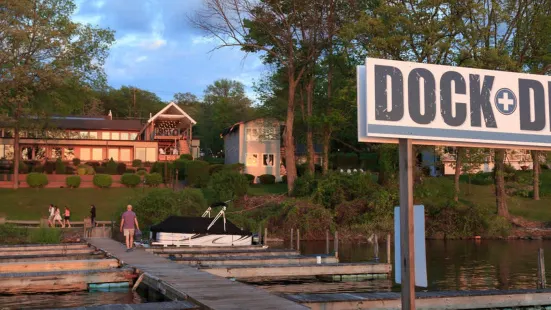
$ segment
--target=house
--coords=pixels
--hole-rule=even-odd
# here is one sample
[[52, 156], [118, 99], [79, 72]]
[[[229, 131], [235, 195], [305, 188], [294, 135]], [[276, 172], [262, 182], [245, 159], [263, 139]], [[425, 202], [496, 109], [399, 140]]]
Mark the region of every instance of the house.
[[222, 132], [221, 136], [224, 140], [225, 158], [225, 164], [243, 163], [245, 166], [245, 173], [253, 175], [257, 177], [264, 174], [270, 174], [275, 176], [277, 181], [281, 181], [281, 131], [279, 121], [269, 118], [260, 118], [237, 123]]
[[[105, 117], [70, 116], [66, 117], [53, 117], [48, 120], [48, 125], [42, 130], [32, 130], [22, 131], [20, 135], [20, 155], [23, 160], [43, 160], [54, 159], [71, 160], [78, 157], [81, 161], [101, 161], [111, 159], [121, 162], [130, 163], [136, 159], [146, 162], [151, 162], [176, 159], [181, 154], [190, 154], [198, 158], [199, 146], [199, 141], [193, 139], [192, 128], [197, 122], [174, 103], [169, 103], [160, 111], [145, 122], [135, 119], [118, 120], [112, 118], [111, 113]], [[4, 126], [0, 130], [0, 157], [10, 160], [14, 157], [13, 136], [13, 130]]]
[[[308, 158], [308, 154], [307, 145], [303, 144], [296, 144], [295, 149], [296, 164], [303, 164], [307, 163]], [[314, 144], [314, 164], [317, 165], [322, 166], [323, 160], [323, 145], [319, 144]], [[282, 148], [282, 154], [284, 154], [284, 148]]]

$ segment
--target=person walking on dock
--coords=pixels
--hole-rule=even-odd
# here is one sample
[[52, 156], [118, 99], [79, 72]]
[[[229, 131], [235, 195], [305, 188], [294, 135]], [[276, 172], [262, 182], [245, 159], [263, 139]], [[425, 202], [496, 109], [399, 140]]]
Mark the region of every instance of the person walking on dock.
[[120, 227], [120, 231], [123, 232], [124, 230], [124, 235], [126, 240], [127, 252], [131, 251], [133, 246], [135, 229], [139, 230], [139, 227], [136, 215], [132, 210], [132, 205], [127, 205], [127, 211], [122, 214], [121, 222]]
[[55, 209], [53, 204], [50, 204], [49, 206], [48, 213], [49, 213], [48, 217], [48, 221], [49, 227], [54, 227], [54, 221], [55, 213]]
[[65, 205], [64, 216], [64, 226], [68, 226], [66, 227], [71, 228], [70, 219], [70, 211], [68, 207], [66, 206]]
[[91, 223], [92, 227], [95, 227], [96, 221], [95, 223], [96, 215], [96, 209], [95, 205], [91, 205], [90, 213], [91, 217]]
[[56, 227], [56, 222], [60, 222], [59, 223], [62, 228], [64, 228], [64, 222], [63, 224], [61, 214], [59, 208], [59, 207], [56, 206], [55, 209], [54, 223], [54, 227]]

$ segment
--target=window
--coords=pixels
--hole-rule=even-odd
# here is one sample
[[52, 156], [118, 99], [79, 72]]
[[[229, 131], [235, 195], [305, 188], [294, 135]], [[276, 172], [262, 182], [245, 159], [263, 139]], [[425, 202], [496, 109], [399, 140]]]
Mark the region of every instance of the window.
[[89, 132], [87, 132], [81, 131], [80, 133], [79, 131], [80, 138], [83, 139], [89, 139], [90, 135], [89, 137]]
[[258, 154], [247, 154], [246, 157], [246, 166], [257, 166], [259, 161], [258, 160]]
[[51, 158], [55, 159], [60, 158], [61, 158], [62, 154], [62, 150], [63, 149], [55, 147], [57, 148], [52, 148], [51, 153]]
[[102, 132], [102, 140], [110, 140], [110, 132]]
[[246, 140], [249, 141], [258, 141], [259, 139], [259, 130], [256, 128], [250, 128], [246, 129]]
[[103, 149], [101, 148], [93, 148], [92, 151], [92, 160], [95, 160], [100, 161], [104, 159], [103, 156]]
[[67, 160], [71, 160], [76, 157], [75, 156], [74, 148], [65, 148], [64, 151], [64, 159]]
[[7, 158], [5, 159], [12, 160], [14, 157], [14, 146], [12, 145], [5, 145], [4, 148], [4, 156]]
[[131, 160], [131, 158], [130, 149], [121, 149], [120, 152], [120, 160], [126, 162], [130, 162]]
[[151, 162], [155, 162], [157, 157], [157, 152], [156, 148], [147, 148], [146, 151], [146, 161]]
[[144, 148], [135, 148], [135, 159], [138, 159], [145, 163], [146, 160], [146, 149]]
[[125, 132], [123, 132], [122, 134], [121, 132], [120, 139], [123, 140], [129, 140], [129, 134]]
[[114, 149], [110, 148], [109, 150], [108, 148], [108, 159], [113, 159], [114, 161], [118, 161], [119, 159], [119, 151], [118, 149]]
[[80, 159], [83, 161], [91, 160], [91, 149], [89, 148], [81, 148], [80, 151]]
[[112, 140], [119, 140], [120, 138], [120, 134], [117, 132], [112, 132], [111, 135]]
[[263, 166], [273, 167], [275, 163], [275, 158], [274, 154], [263, 154], [263, 156], [262, 160]]
[[89, 135], [89, 139], [98, 139], [98, 133], [96, 132], [90, 132]]
[[137, 136], [137, 133], [131, 133], [130, 136], [130, 140], [136, 140]]
[[46, 158], [46, 148], [42, 147], [35, 147], [34, 150], [34, 159], [37, 160], [41, 160], [45, 158]]

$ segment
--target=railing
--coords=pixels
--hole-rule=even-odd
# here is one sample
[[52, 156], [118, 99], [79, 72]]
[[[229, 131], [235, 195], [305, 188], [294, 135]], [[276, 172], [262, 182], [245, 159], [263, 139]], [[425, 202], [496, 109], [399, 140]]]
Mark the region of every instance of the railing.
[[180, 155], [172, 155], [174, 154], [166, 155], [161, 155], [160, 153], [159, 157], [159, 161], [173, 161], [179, 159]]
[[[11, 224], [16, 226], [23, 227], [36, 228], [41, 227], [41, 223], [43, 222], [42, 226], [47, 226], [49, 220], [45, 219], [41, 219], [43, 220], [32, 221], [34, 220], [4, 220], [5, 224]], [[110, 227], [115, 224], [113, 223], [115, 222], [109, 221], [96, 221], [97, 227]], [[70, 221], [71, 227], [84, 227], [85, 222], [83, 221]]]

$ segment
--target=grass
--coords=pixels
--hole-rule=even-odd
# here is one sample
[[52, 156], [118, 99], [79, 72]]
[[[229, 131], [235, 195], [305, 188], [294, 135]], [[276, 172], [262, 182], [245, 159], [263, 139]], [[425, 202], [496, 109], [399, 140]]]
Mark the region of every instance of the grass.
[[[38, 220], [42, 217], [46, 217], [48, 213], [48, 207], [50, 203], [59, 206], [62, 212], [65, 206], [69, 207], [71, 211], [71, 219], [75, 221], [82, 221], [85, 217], [89, 216], [90, 204], [95, 204], [97, 211], [97, 220], [111, 220], [114, 211], [119, 207], [124, 205], [133, 198], [142, 194], [142, 189], [122, 188], [98, 189], [93, 188], [69, 189], [62, 188], [44, 189], [39, 190], [35, 189], [24, 188], [19, 190], [5, 189], [0, 189], [1, 205], [0, 213], [9, 219], [14, 220]], [[256, 196], [270, 194], [281, 194], [286, 192], [286, 184], [275, 184], [271, 185], [255, 185], [250, 187], [249, 194]], [[213, 202], [208, 192], [205, 192], [205, 197], [209, 202]], [[145, 192], [149, 191], [146, 187]]]
[[0, 243], [3, 244], [57, 244], [61, 242], [62, 234], [62, 230], [54, 228], [19, 228], [9, 224], [4, 225], [0, 225]]

